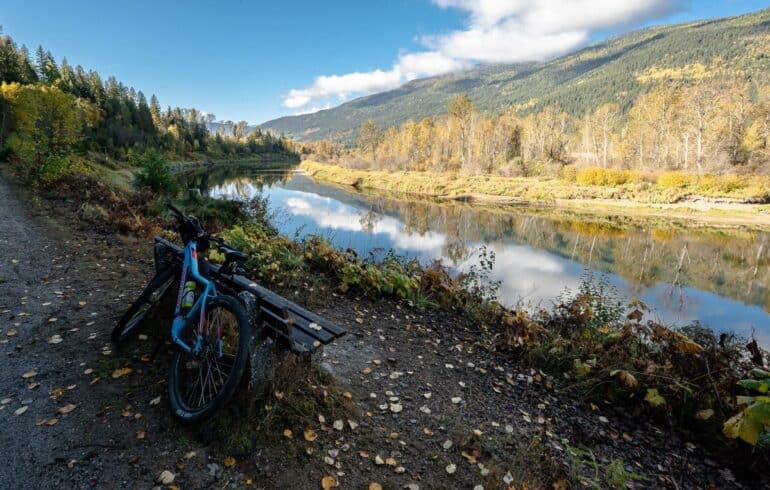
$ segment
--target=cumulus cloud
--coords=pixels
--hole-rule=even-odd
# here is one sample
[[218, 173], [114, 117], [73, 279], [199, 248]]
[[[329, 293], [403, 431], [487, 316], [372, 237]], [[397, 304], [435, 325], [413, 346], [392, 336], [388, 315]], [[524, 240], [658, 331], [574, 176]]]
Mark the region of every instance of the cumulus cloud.
[[318, 76], [311, 86], [304, 88], [290, 90], [283, 102], [285, 107], [295, 109], [304, 107], [313, 100], [335, 97], [340, 100], [344, 100], [351, 94], [371, 93], [393, 89], [408, 81], [421, 77], [433, 76], [455, 71], [467, 66], [466, 62], [448, 57], [438, 52], [422, 52], [402, 55], [388, 71], [378, 70], [367, 72], [355, 72], [343, 75]]
[[467, 15], [464, 29], [420, 37], [426, 51], [401, 54], [390, 69], [317, 77], [309, 87], [289, 90], [283, 101], [285, 107], [293, 109], [303, 108], [312, 101], [334, 99], [341, 101], [352, 95], [360, 95], [392, 89], [416, 78], [440, 75], [464, 69], [478, 63], [503, 63], [546, 60], [586, 45], [596, 31], [635, 25], [667, 14], [682, 7], [684, 0], [432, 0], [439, 8], [459, 10]]

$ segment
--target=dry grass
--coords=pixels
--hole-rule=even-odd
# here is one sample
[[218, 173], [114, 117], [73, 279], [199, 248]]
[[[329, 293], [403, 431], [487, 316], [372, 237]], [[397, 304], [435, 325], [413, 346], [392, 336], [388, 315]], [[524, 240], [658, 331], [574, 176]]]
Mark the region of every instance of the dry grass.
[[596, 200], [601, 199], [628, 200], [640, 203], [675, 203], [690, 199], [702, 198], [730, 200], [739, 203], [767, 202], [770, 186], [770, 176], [696, 176], [679, 172], [669, 172], [658, 175], [630, 171], [590, 167], [579, 171], [572, 168], [561, 173], [563, 178], [551, 179], [528, 177], [507, 177], [491, 175], [468, 175], [456, 173], [410, 172], [394, 172], [352, 169], [309, 161], [301, 163], [301, 168], [317, 179], [364, 189], [372, 189], [438, 197], [456, 197], [468, 195], [515, 199], [538, 202], [548, 202], [555, 199], [572, 200]]

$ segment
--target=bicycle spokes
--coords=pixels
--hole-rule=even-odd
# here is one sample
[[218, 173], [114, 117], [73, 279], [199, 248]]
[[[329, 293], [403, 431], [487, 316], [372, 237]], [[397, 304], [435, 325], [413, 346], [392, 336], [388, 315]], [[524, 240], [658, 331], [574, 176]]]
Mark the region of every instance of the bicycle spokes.
[[214, 307], [206, 312], [205, 332], [196, 332], [197, 342], [200, 346], [199, 352], [186, 354], [186, 359], [181, 367], [184, 372], [179, 374], [182, 381], [182, 398], [188, 409], [194, 410], [209, 404], [214, 397], [222, 390], [230, 376], [237, 352], [239, 340], [238, 333], [238, 318], [230, 311], [221, 307]]

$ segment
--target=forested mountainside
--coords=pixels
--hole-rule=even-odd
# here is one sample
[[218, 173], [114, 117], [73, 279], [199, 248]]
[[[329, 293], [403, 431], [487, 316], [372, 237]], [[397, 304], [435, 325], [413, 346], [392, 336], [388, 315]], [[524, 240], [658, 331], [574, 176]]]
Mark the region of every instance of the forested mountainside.
[[549, 106], [556, 106], [574, 116], [581, 116], [608, 102], [617, 102], [622, 110], [627, 110], [638, 96], [661, 84], [673, 82], [687, 83], [719, 75], [754, 81], [768, 78], [770, 74], [770, 8], [744, 16], [649, 28], [613, 38], [569, 55], [544, 63], [526, 63], [477, 67], [468, 71], [439, 77], [416, 80], [394, 90], [359, 98], [334, 108], [310, 114], [284, 117], [263, 123], [260, 127], [303, 140], [332, 139], [348, 142], [356, 138], [362, 122], [372, 119], [380, 127], [397, 126], [408, 120], [445, 113], [448, 102], [459, 94], [466, 92], [479, 111], [494, 114], [514, 110], [520, 113], [538, 112]]
[[214, 115], [195, 108], [162, 107], [155, 94], [148, 98], [143, 92], [127, 86], [113, 77], [104, 77], [97, 72], [69, 63], [66, 58], [57, 59], [40, 45], [32, 56], [25, 45], [18, 46], [12, 37], [0, 31], [0, 160], [12, 159], [19, 162], [33, 180], [54, 180], [64, 174], [76, 163], [100, 161], [136, 163], [135, 156], [150, 151], [175, 159], [250, 158], [276, 155], [293, 157], [292, 142], [254, 128], [248, 128], [244, 121], [224, 126], [228, 131], [210, 132], [206, 126], [214, 120]]

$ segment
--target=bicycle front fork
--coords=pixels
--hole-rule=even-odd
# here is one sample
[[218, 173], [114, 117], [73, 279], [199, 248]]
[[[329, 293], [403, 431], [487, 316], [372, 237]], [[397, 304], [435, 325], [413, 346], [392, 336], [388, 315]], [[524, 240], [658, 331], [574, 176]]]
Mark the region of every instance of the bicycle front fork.
[[202, 345], [202, 335], [198, 334], [196, 337], [195, 345], [192, 347], [188, 345], [182, 340], [181, 335], [187, 324], [187, 318], [181, 314], [175, 317], [172, 324], [172, 339], [174, 343], [188, 353], [196, 354], [200, 352]]
[[[184, 350], [189, 353], [197, 354], [201, 352], [203, 345], [204, 336], [199, 333], [197, 335], [195, 344], [192, 348], [181, 339], [181, 335], [187, 324], [187, 318], [183, 315], [180, 314], [174, 318], [172, 325], [172, 339], [175, 344]], [[217, 341], [217, 357], [223, 357], [223, 341], [221, 337]]]

